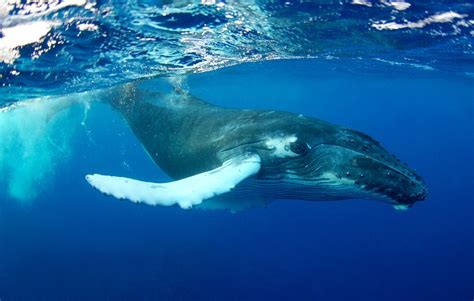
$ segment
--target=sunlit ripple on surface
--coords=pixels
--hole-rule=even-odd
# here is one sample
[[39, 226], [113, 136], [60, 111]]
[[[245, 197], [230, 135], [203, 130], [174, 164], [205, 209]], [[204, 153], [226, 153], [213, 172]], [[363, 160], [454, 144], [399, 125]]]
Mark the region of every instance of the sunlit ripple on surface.
[[343, 59], [351, 64], [351, 69], [358, 65], [362, 68], [374, 63], [412, 67], [425, 70], [471, 74], [473, 65], [474, 8], [472, 4], [454, 2], [450, 4], [425, 1], [354, 0], [350, 1], [218, 1], [214, 0], [188, 1], [108, 0], [99, 2], [84, 0], [45, 0], [33, 3], [28, 1], [9, 0], [0, 3], [0, 100], [3, 104], [19, 99], [87, 90], [108, 86], [144, 77], [164, 76], [207, 71], [240, 63], [275, 59], [316, 58], [323, 60]]

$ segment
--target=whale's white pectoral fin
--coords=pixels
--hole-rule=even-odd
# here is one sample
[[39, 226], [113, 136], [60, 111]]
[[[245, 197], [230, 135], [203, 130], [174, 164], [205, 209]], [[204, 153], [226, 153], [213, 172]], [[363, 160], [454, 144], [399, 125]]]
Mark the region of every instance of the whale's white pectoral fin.
[[199, 174], [173, 182], [165, 183], [160, 183], [144, 182], [127, 178], [101, 175], [95, 174], [86, 176], [86, 180], [94, 187], [105, 194], [113, 196], [119, 199], [127, 199], [135, 203], [144, 203], [150, 205], [172, 206], [176, 204], [184, 209], [188, 209], [195, 205], [201, 204], [204, 200], [229, 192], [238, 184], [245, 179], [258, 173], [261, 165], [261, 160], [259, 156], [254, 154], [249, 154], [232, 158], [216, 169]]

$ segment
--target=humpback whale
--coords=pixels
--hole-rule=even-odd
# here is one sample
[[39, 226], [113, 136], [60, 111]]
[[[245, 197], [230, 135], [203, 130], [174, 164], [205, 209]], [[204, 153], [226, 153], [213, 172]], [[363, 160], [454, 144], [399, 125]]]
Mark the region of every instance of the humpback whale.
[[154, 162], [175, 181], [164, 183], [146, 182], [122, 177], [93, 174], [86, 176], [86, 180], [94, 187], [103, 193], [117, 198], [150, 205], [172, 206], [177, 205], [184, 209], [197, 208], [240, 210], [244, 208], [264, 206], [274, 200], [298, 200], [321, 201], [352, 199], [372, 199], [391, 204], [397, 209], [404, 210], [427, 197], [427, 191], [424, 182], [420, 176], [383, 148], [380, 143], [362, 132], [336, 125], [314, 118], [289, 112], [225, 108], [210, 104], [182, 91], [168, 96], [142, 88], [138, 83], [132, 83], [109, 91], [106, 96], [110, 104], [121, 114]]

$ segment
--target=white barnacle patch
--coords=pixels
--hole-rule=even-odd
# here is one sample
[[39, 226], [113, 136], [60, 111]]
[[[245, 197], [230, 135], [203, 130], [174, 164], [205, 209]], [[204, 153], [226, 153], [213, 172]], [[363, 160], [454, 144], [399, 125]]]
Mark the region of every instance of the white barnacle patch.
[[295, 143], [298, 139], [296, 136], [292, 135], [290, 136], [286, 136], [276, 137], [270, 138], [266, 140], [266, 146], [274, 152], [271, 154], [275, 157], [280, 158], [295, 157], [299, 156], [298, 154], [294, 153], [291, 149], [291, 143]]

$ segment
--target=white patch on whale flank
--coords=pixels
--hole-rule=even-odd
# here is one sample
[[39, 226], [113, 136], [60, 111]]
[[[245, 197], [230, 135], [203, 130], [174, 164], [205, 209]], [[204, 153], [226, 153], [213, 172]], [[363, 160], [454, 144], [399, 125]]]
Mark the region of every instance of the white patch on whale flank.
[[292, 136], [287, 136], [275, 137], [267, 139], [265, 144], [269, 149], [273, 150], [273, 156], [279, 158], [295, 157], [299, 156], [299, 155], [293, 152], [290, 147], [290, 144], [295, 142], [299, 139], [294, 135], [290, 135]]

